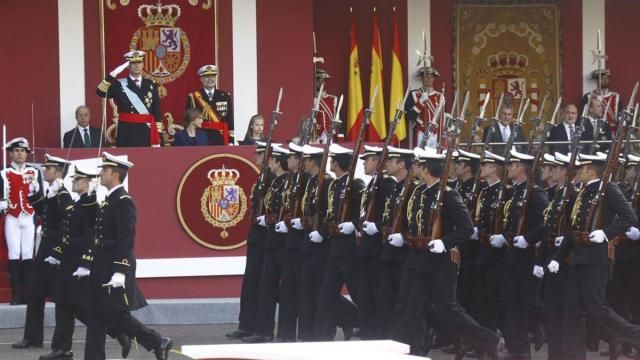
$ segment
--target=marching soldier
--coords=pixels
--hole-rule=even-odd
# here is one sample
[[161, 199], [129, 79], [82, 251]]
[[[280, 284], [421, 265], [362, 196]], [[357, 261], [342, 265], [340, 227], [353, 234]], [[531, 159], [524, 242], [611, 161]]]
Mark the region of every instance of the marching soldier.
[[[37, 169], [26, 164], [27, 156], [31, 151], [28, 141], [22, 137], [18, 137], [8, 142], [5, 146], [5, 150], [9, 152], [11, 160], [10, 166], [0, 171], [0, 183], [2, 194], [0, 202], [0, 212], [4, 212], [4, 232], [8, 250], [8, 265], [9, 281], [12, 293], [11, 305], [24, 304], [24, 288], [33, 263], [34, 241], [35, 229], [33, 216], [35, 211], [34, 205], [42, 200], [40, 173]], [[36, 342], [30, 345], [42, 345], [42, 336]]]
[[136, 262], [134, 251], [136, 216], [136, 206], [122, 183], [133, 163], [119, 159], [104, 151], [102, 159], [100, 178], [101, 185], [107, 188], [106, 198], [97, 211], [93, 257], [89, 278], [89, 302], [90, 306], [87, 318], [87, 327], [84, 360], [105, 360], [105, 336], [108, 328], [116, 334], [126, 334], [129, 338], [133, 338], [146, 349], [153, 352], [157, 360], [166, 360], [173, 344], [171, 338], [163, 337], [155, 331], [146, 327], [130, 314], [131, 310], [138, 308], [137, 289], [135, 274]]
[[319, 141], [321, 143], [326, 143], [329, 136], [329, 132], [331, 128], [331, 120], [336, 117], [336, 107], [339, 99], [334, 95], [329, 94], [326, 90], [326, 81], [332, 78], [327, 71], [319, 68], [316, 71], [316, 94], [320, 91], [321, 86], [325, 85], [323, 92], [320, 96], [319, 103], [319, 111], [316, 117], [315, 130], [315, 136]]
[[198, 70], [198, 74], [202, 83], [203, 87], [198, 90], [188, 94], [187, 101], [187, 108], [192, 108], [200, 110], [203, 116], [202, 128], [206, 130], [209, 138], [209, 145], [223, 145], [234, 144], [235, 140], [234, 133], [233, 106], [230, 94], [217, 88], [218, 67], [215, 65], [205, 65]]
[[571, 255], [570, 268], [565, 292], [564, 323], [564, 334], [565, 352], [580, 360], [585, 358], [585, 315], [593, 321], [594, 325], [621, 340], [640, 347], [640, 326], [631, 324], [614, 312], [606, 303], [605, 294], [609, 274], [608, 241], [612, 241], [617, 236], [621, 236], [632, 226], [638, 226], [635, 214], [617, 185], [608, 182], [602, 203], [602, 229], [592, 230], [589, 222], [592, 203], [598, 201], [600, 189], [608, 179], [600, 179], [607, 159], [604, 154], [591, 155], [579, 154], [577, 176], [584, 185], [577, 197], [571, 213], [570, 237], [563, 240], [556, 256], [556, 260], [549, 263], [548, 268], [551, 273], [559, 271], [560, 263], [558, 257], [564, 258], [570, 251]]
[[[429, 66], [418, 69], [417, 75], [422, 81], [422, 87], [412, 90], [406, 101], [404, 106], [407, 119], [416, 131], [414, 144], [420, 144], [423, 138], [426, 124], [432, 121], [438, 104], [443, 100], [443, 94], [434, 89], [434, 85], [435, 79], [441, 75], [434, 67]], [[426, 135], [428, 136], [426, 143], [428, 147], [436, 148], [438, 140], [438, 133], [442, 128], [440, 125], [437, 129], [433, 129], [431, 133]]]
[[[316, 337], [321, 340], [330, 340], [334, 338], [337, 324], [344, 324], [343, 328], [351, 329], [358, 316], [356, 306], [352, 304], [351, 309], [343, 313], [340, 291], [345, 284], [353, 300], [357, 305], [359, 294], [357, 288], [358, 283], [356, 261], [355, 225], [359, 218], [360, 195], [364, 188], [364, 182], [359, 179], [350, 179], [348, 174], [351, 158], [358, 155], [351, 150], [336, 144], [331, 144], [329, 150], [331, 158], [330, 170], [336, 174], [336, 180], [329, 186], [326, 219], [328, 224], [326, 232], [322, 231], [318, 234], [310, 234], [310, 239], [322, 242], [326, 239], [329, 243], [329, 253], [318, 298], [315, 333]], [[351, 213], [351, 218], [342, 223], [338, 223], [342, 206], [347, 206], [354, 209]], [[353, 186], [350, 194], [346, 194], [348, 181], [353, 181]], [[349, 204], [341, 204], [344, 198], [349, 200]], [[345, 334], [346, 338], [351, 335]]]
[[383, 233], [380, 241], [382, 248], [379, 261], [380, 271], [380, 277], [378, 289], [376, 296], [376, 321], [377, 337], [383, 339], [389, 338], [394, 310], [400, 285], [402, 270], [408, 251], [408, 246], [403, 242], [391, 242], [387, 240], [388, 230], [392, 224], [398, 198], [404, 186], [414, 179], [407, 179], [409, 170], [413, 165], [414, 154], [412, 150], [396, 148], [389, 146], [388, 151], [388, 157], [385, 168], [389, 184], [394, 186], [389, 190], [385, 190], [385, 201], [379, 204], [383, 205], [381, 218], [375, 223], [363, 223], [363, 232], [372, 235]]
[[591, 72], [591, 79], [597, 82], [600, 76], [600, 86], [583, 96], [582, 105], [589, 104], [591, 100], [595, 98], [601, 101], [603, 105], [603, 109], [607, 107], [609, 108], [608, 112], [602, 118], [607, 124], [610, 129], [615, 132], [617, 128], [618, 116], [621, 110], [624, 109], [621, 99], [620, 94], [609, 89], [610, 81], [612, 75], [609, 69], [597, 69]]
[[[256, 334], [257, 325], [259, 286], [263, 263], [265, 238], [267, 234], [267, 230], [264, 226], [258, 225], [254, 218], [251, 223], [247, 238], [247, 245], [246, 264], [241, 287], [239, 321], [238, 329], [226, 334], [226, 337], [232, 339], [238, 339]], [[255, 163], [257, 167], [261, 168], [265, 157], [266, 149], [266, 142], [256, 141], [256, 158]], [[252, 211], [255, 212], [258, 208], [264, 205], [258, 202], [259, 198], [257, 192], [259, 189], [257, 182], [252, 187], [250, 200]], [[265, 178], [265, 182], [264, 186], [269, 187], [272, 180], [271, 172]], [[261, 181], [259, 177], [257, 181]]]
[[[153, 80], [143, 77], [144, 69], [144, 51], [133, 50], [124, 54], [126, 62], [114, 69], [98, 86], [96, 91], [99, 97], [112, 99], [115, 105], [114, 118], [117, 118], [117, 135], [116, 146], [121, 147], [139, 147], [160, 146], [163, 128], [158, 89], [158, 85]], [[126, 67], [129, 71], [129, 75], [125, 78], [115, 79]]]
[[424, 355], [423, 340], [424, 336], [423, 321], [426, 317], [428, 324], [436, 329], [454, 332], [456, 336], [465, 338], [478, 351], [481, 359], [489, 358], [496, 359], [502, 355], [501, 342], [497, 334], [480, 326], [460, 307], [455, 298], [457, 268], [450, 254], [451, 249], [467, 240], [473, 231], [473, 224], [460, 195], [453, 189], [445, 189], [442, 209], [442, 239], [431, 239], [428, 219], [431, 208], [435, 201], [444, 168], [444, 155], [416, 148], [416, 154], [421, 164], [422, 171], [419, 175], [425, 185], [416, 189], [409, 200], [407, 210], [408, 230], [403, 234], [393, 234], [389, 236], [390, 241], [406, 241], [410, 248], [403, 272], [399, 297], [406, 300], [395, 309], [398, 314], [396, 329], [405, 327], [404, 331], [397, 332], [395, 337], [406, 338], [411, 346], [411, 354]]
[[[94, 235], [97, 205], [94, 185], [90, 182], [97, 177], [97, 172], [75, 166], [72, 191], [80, 196], [77, 202], [73, 202], [70, 196], [61, 193], [67, 190], [58, 190], [58, 206], [63, 212], [61, 220], [61, 252], [59, 259], [61, 263], [58, 270], [53, 298], [55, 302], [55, 326], [50, 353], [40, 357], [40, 360], [73, 359], [72, 342], [75, 323], [75, 319], [79, 319], [82, 323], [87, 324], [87, 309], [89, 305], [89, 287], [88, 278], [91, 266], [94, 240]], [[110, 331], [109, 335], [118, 340], [122, 347], [122, 357], [126, 359], [131, 348], [131, 341], [124, 333], [117, 336]]]
[[269, 161], [269, 167], [274, 179], [269, 187], [264, 199], [265, 214], [257, 217], [256, 221], [258, 225], [266, 228], [267, 233], [266, 237], [259, 291], [258, 315], [256, 325], [256, 334], [241, 338], [244, 343], [259, 343], [273, 341], [273, 333], [275, 325], [275, 316], [276, 304], [278, 300], [279, 286], [282, 270], [286, 233], [277, 232], [274, 227], [278, 221], [279, 211], [283, 204], [283, 196], [288, 176], [288, 166], [287, 159], [290, 151], [277, 145], [272, 145], [272, 155]]

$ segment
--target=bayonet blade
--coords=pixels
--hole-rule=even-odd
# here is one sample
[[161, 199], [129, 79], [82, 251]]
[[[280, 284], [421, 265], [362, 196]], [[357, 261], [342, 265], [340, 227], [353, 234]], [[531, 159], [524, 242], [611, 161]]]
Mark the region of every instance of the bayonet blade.
[[559, 97], [556, 104], [554, 111], [550, 120], [550, 123], [555, 125], [559, 124], [559, 120], [557, 123], [556, 120], [557, 116], [559, 112], [562, 102], [562, 97]]
[[[480, 114], [479, 113], [479, 118], [484, 119], [486, 111], [491, 95], [490, 91], [489, 93], [488, 91], [485, 95], [484, 103], [483, 103]], [[501, 100], [502, 102], [502, 99]]]
[[378, 85], [376, 85], [375, 89], [374, 87], [374, 92], [371, 98], [370, 103], [369, 110], [372, 111], [375, 101], [376, 98], [378, 93]]
[[280, 87], [279, 91], [279, 95], [278, 96], [276, 108], [275, 112], [280, 113], [280, 106], [283, 95], [283, 87]]

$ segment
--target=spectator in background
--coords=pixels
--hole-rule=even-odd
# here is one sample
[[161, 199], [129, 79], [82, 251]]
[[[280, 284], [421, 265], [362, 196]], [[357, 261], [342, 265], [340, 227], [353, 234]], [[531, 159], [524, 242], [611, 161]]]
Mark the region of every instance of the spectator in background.
[[99, 147], [101, 135], [100, 129], [90, 126], [91, 115], [90, 110], [87, 106], [81, 105], [75, 110], [75, 117], [78, 125], [73, 129], [65, 133], [63, 139], [63, 148], [70, 148], [68, 147], [77, 148], [92, 148]]
[[250, 120], [246, 134], [244, 139], [238, 143], [241, 145], [254, 145], [256, 141], [265, 141], [264, 130], [264, 119], [261, 115], [257, 114], [252, 116]]
[[174, 146], [204, 146], [208, 145], [208, 139], [207, 134], [201, 127], [203, 121], [202, 114], [198, 109], [189, 108], [185, 111], [184, 120], [185, 129], [176, 133], [174, 142]]

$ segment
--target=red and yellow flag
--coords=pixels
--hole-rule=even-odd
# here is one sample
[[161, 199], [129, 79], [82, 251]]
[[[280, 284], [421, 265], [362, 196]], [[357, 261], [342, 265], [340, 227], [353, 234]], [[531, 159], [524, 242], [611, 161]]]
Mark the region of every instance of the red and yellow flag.
[[[393, 42], [391, 72], [389, 110], [389, 122], [393, 119], [395, 115], [396, 109], [399, 103], [403, 101], [404, 97], [404, 91], [402, 67], [400, 59], [400, 46], [398, 28], [396, 12], [394, 10], [393, 19]], [[396, 126], [394, 139], [394, 143], [404, 140], [407, 136], [407, 130], [404, 113]], [[404, 103], [399, 105], [404, 108]]]
[[370, 85], [370, 94], [369, 101], [372, 98], [377, 85], [378, 91], [377, 96], [373, 105], [373, 113], [370, 120], [370, 126], [368, 126], [368, 141], [381, 141], [386, 138], [386, 114], [384, 104], [383, 85], [382, 70], [383, 68], [381, 52], [381, 45], [377, 14], [374, 13], [373, 41], [372, 48], [372, 59]]
[[359, 62], [359, 56], [357, 42], [355, 22], [353, 15], [351, 15], [351, 26], [350, 35], [351, 41], [349, 65], [348, 91], [347, 108], [347, 115], [346, 138], [348, 140], [356, 141], [356, 139], [363, 120], [364, 114], [363, 98]]

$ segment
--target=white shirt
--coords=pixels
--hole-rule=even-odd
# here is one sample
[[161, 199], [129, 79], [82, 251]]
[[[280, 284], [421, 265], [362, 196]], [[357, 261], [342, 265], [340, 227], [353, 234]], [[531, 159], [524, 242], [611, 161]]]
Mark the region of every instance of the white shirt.
[[215, 88], [214, 88], [210, 90], [205, 88], [204, 91], [205, 89], [205, 94], [208, 98], [212, 98], [213, 97], [215, 92]]
[[[506, 126], [500, 123], [499, 122], [499, 126], [500, 132], [503, 137], [503, 141], [506, 142], [507, 142], [509, 137], [510, 137], [511, 131], [510, 126]], [[505, 135], [506, 137], [506, 138], [504, 137]]]
[[141, 87], [142, 76], [136, 77], [130, 76], [130, 79], [139, 87]]
[[119, 188], [124, 187], [124, 184], [121, 184], [107, 191], [106, 198], [108, 198], [113, 192]]
[[564, 121], [564, 126], [568, 141], [569, 140], [571, 140], [571, 127], [573, 126], [574, 133], [576, 131], [576, 127], [575, 124], [569, 124], [565, 122]]

